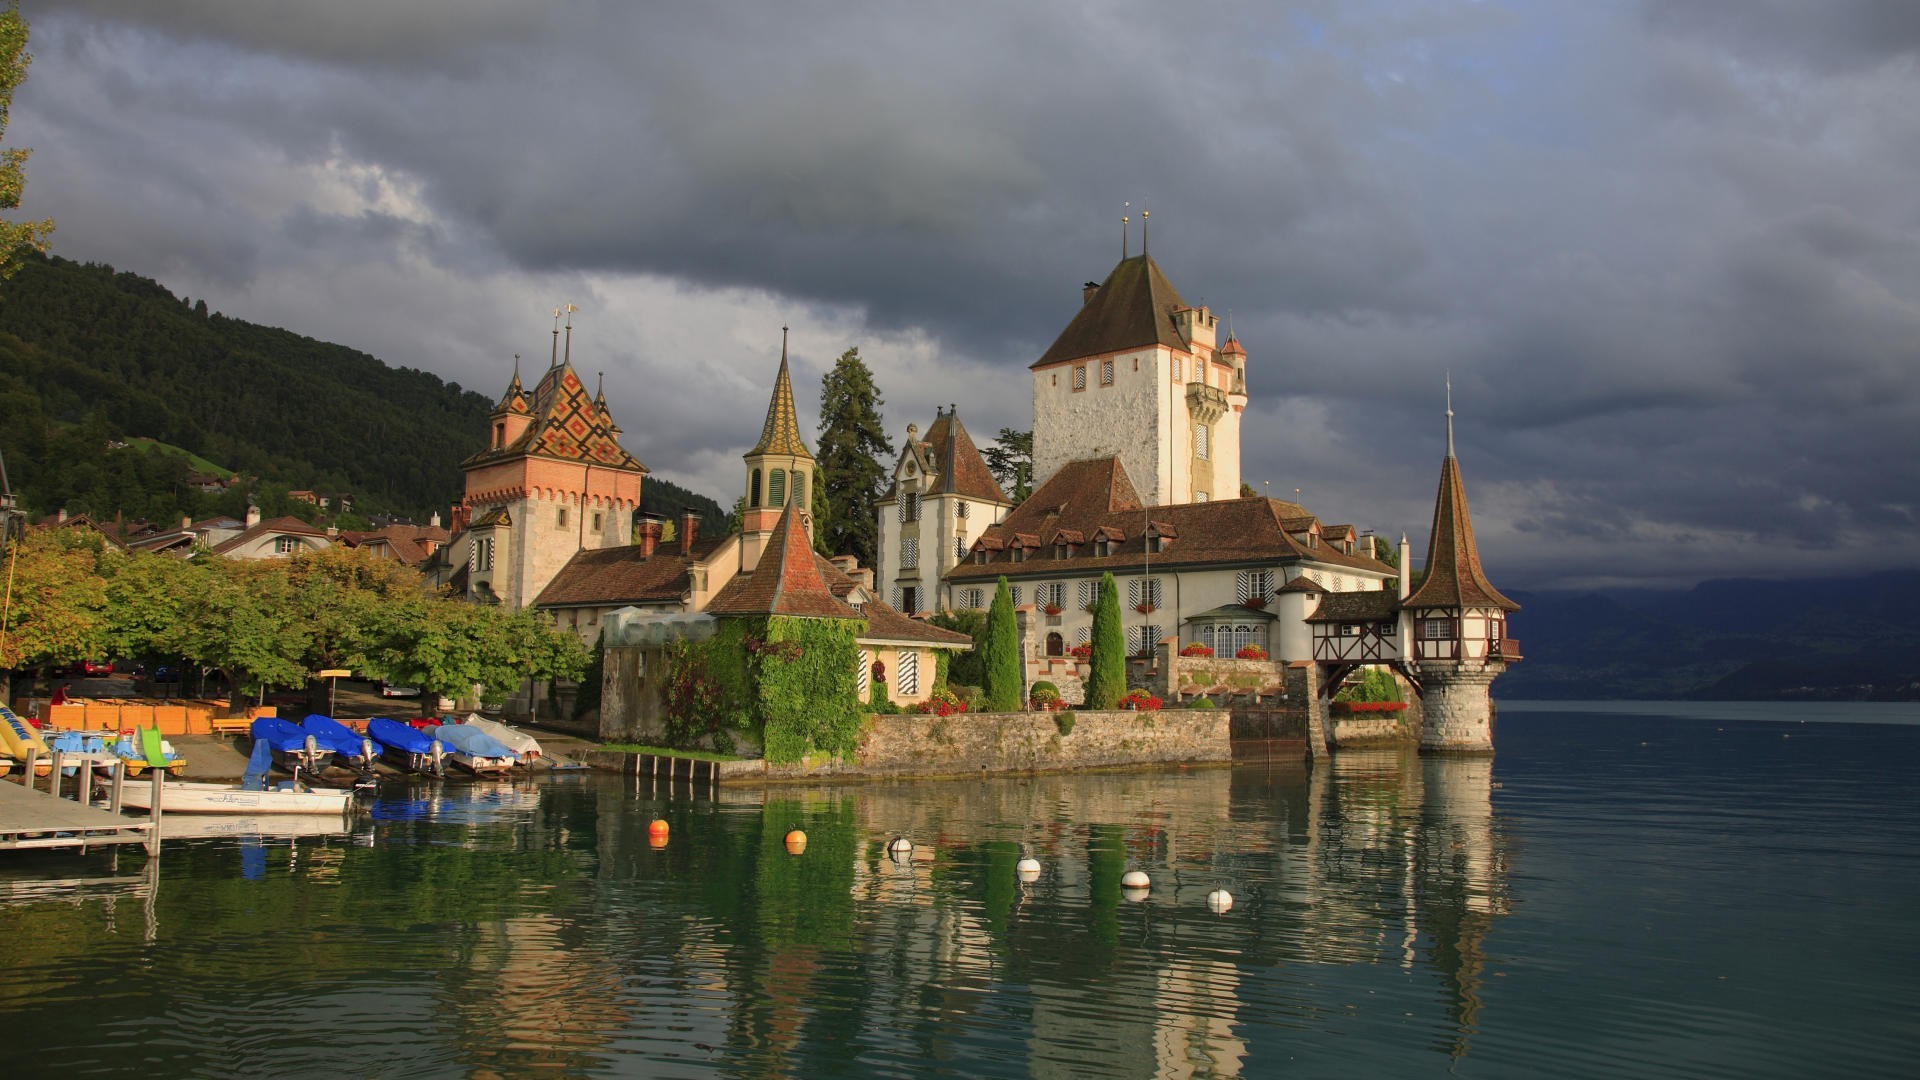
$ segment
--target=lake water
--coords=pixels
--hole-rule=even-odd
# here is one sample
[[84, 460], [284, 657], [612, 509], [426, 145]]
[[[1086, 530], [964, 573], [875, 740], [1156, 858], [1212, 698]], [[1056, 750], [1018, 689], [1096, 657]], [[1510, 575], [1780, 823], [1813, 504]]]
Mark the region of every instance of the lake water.
[[[1504, 704], [1492, 761], [1349, 752], [1312, 771], [1296, 763], [1065, 777], [688, 793], [576, 773], [521, 787], [390, 788], [348, 834], [263, 839], [220, 835], [168, 841], [150, 888], [136, 850], [120, 854], [118, 885], [47, 882], [106, 875], [108, 856], [11, 856], [0, 861], [0, 991], [7, 1076], [509, 1075], [766, 1076], [1772, 1076], [1909, 1074], [1920, 1025], [1920, 709], [1771, 706], [1538, 706]], [[1042, 861], [1038, 881], [1021, 884], [1014, 866], [1024, 851]], [[1120, 888], [1132, 868], [1154, 879], [1144, 901]], [[917, 844], [913, 859], [890, 860], [885, 843], [898, 833]], [[665, 849], [648, 846], [652, 818], [671, 823]], [[794, 825], [811, 838], [797, 858], [781, 842]], [[1219, 887], [1235, 900], [1219, 915], [1205, 901]]]

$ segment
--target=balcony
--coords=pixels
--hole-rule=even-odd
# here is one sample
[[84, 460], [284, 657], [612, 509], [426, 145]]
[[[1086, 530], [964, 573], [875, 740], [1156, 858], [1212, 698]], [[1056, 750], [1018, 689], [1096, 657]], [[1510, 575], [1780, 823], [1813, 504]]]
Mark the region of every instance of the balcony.
[[1501, 638], [1491, 643], [1490, 658], [1512, 663], [1522, 660], [1520, 645], [1517, 639], [1507, 638]]

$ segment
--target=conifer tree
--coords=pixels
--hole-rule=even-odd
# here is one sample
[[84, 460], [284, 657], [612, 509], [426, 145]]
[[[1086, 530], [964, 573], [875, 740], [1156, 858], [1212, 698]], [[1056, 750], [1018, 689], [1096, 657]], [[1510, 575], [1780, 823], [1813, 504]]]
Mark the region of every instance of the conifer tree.
[[1033, 432], [1001, 428], [994, 444], [982, 449], [983, 460], [1005, 494], [1016, 504], [1022, 502], [1030, 494], [1033, 481], [1032, 466]]
[[1085, 704], [1088, 709], [1113, 709], [1126, 693], [1125, 678], [1125, 642], [1116, 582], [1111, 573], [1104, 573], [1101, 578], [1093, 621], [1089, 676], [1086, 681]]
[[816, 517], [824, 520], [825, 528], [816, 527], [816, 547], [827, 554], [853, 554], [865, 566], [874, 566], [877, 553], [877, 501], [885, 485], [885, 461], [891, 454], [879, 411], [883, 401], [856, 346], [845, 351], [823, 379], [817, 476], [826, 497], [816, 503]]
[[983, 646], [984, 690], [986, 710], [996, 712], [1019, 711], [1024, 689], [1023, 666], [1019, 647], [1017, 623], [1008, 580], [1001, 576], [987, 618], [987, 635]]
[[[0, 12], [0, 136], [5, 134], [13, 92], [24, 79], [31, 57], [26, 50], [28, 34], [27, 24], [14, 3]], [[22, 253], [27, 250], [45, 251], [47, 234], [53, 227], [52, 221], [20, 222], [0, 220], [0, 281], [10, 276], [19, 266]], [[31, 151], [23, 148], [0, 149], [0, 209], [10, 210], [19, 207], [24, 181], [23, 166]]]

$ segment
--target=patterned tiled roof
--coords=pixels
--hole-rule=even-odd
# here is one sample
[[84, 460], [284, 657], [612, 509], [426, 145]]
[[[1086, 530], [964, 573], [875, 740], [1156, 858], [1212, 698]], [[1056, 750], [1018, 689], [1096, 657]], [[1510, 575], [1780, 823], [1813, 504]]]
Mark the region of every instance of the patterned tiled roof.
[[1033, 367], [1158, 344], [1185, 352], [1190, 348], [1173, 322], [1173, 312], [1188, 307], [1151, 257], [1144, 254], [1122, 259]]
[[642, 472], [649, 471], [618, 443], [619, 431], [604, 410], [597, 407], [568, 361], [548, 370], [536, 386], [528, 409], [532, 421], [510, 445], [483, 450], [463, 462], [463, 469], [528, 455], [589, 463], [597, 467]]
[[982, 456], [958, 418], [956, 410], [938, 414], [924, 441], [932, 458], [930, 465], [940, 476], [936, 492], [958, 494], [966, 497], [1004, 504], [1011, 503], [995, 481]]
[[[1048, 577], [1141, 567], [1146, 564], [1171, 570], [1187, 566], [1290, 561], [1311, 562], [1384, 576], [1393, 575], [1392, 568], [1372, 558], [1324, 545], [1309, 547], [1293, 538], [1285, 523], [1313, 517], [1299, 504], [1257, 497], [1152, 507], [1152, 526], [1164, 538], [1160, 552], [1145, 551], [1141, 504], [1117, 458], [1101, 458], [1072, 462], [1062, 467], [1001, 523], [989, 528], [976, 546], [990, 552], [985, 565], [968, 558], [945, 575], [951, 581], [991, 580], [1003, 573], [1011, 578]], [[992, 542], [1058, 534], [1062, 529], [1095, 535], [1105, 528], [1128, 538], [1110, 545], [1110, 554], [1100, 556], [1098, 545], [1083, 545], [1059, 560], [1049, 548], [1016, 564], [1010, 553], [995, 550]]]
[[767, 542], [767, 546], [751, 575], [738, 575], [709, 602], [707, 612], [717, 615], [773, 615], [857, 619], [861, 615], [829, 589], [820, 565], [826, 560], [817, 558], [810, 545], [802, 512], [791, 501], [782, 513]]
[[760, 439], [747, 456], [763, 454], [782, 454], [812, 459], [812, 455], [799, 432], [793, 392], [790, 378], [785, 331], [783, 330], [782, 352], [777, 376]]
[[1507, 611], [1519, 611], [1519, 605], [1502, 595], [1488, 582], [1478, 554], [1459, 466], [1450, 449], [1443, 462], [1423, 583], [1401, 605], [1408, 609], [1498, 607]]

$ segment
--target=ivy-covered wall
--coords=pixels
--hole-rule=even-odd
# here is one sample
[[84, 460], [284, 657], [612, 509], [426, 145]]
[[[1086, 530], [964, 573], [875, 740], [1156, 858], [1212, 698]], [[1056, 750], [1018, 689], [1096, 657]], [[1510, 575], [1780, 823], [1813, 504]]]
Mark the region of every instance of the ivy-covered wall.
[[850, 758], [859, 744], [863, 715], [856, 694], [857, 635], [864, 627], [864, 621], [773, 616], [764, 621], [762, 635], [745, 643], [767, 760], [774, 763], [792, 763], [814, 753], [827, 753], [839, 758]]

